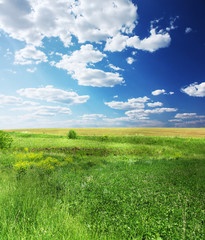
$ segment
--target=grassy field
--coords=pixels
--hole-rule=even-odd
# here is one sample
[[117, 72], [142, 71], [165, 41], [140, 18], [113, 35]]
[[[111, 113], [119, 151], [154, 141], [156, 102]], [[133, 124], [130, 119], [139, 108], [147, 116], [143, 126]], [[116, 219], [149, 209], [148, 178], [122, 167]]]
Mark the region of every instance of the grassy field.
[[[69, 129], [34, 129], [10, 133], [14, 140], [10, 149], [0, 150], [0, 239], [33, 239], [37, 240], [64, 239], [88, 240], [107, 239], [123, 240], [128, 239], [142, 240], [149, 239], [161, 240], [186, 239], [201, 240], [205, 238], [205, 139], [201, 136], [205, 133], [204, 129], [199, 129], [198, 134], [196, 129], [176, 129], [167, 137], [163, 137], [172, 129], [149, 129], [122, 129], [107, 129], [107, 132], [102, 129], [76, 129], [80, 136], [76, 139], [68, 139], [65, 135]], [[191, 137], [178, 137], [187, 135]], [[158, 136], [146, 136], [155, 134]], [[172, 137], [177, 133], [177, 137]]]
[[[80, 135], [87, 135], [91, 136], [94, 135], [98, 136], [107, 135], [115, 135], [113, 136], [119, 135], [117, 136], [132, 135], [153, 136], [157, 136], [188, 137], [205, 137], [205, 128], [76, 128], [75, 131]], [[67, 135], [67, 134], [70, 129], [68, 128], [52, 128], [44, 129], [46, 128], [42, 129], [27, 129], [7, 130], [9, 131], [33, 133], [55, 134], [58, 135]]]

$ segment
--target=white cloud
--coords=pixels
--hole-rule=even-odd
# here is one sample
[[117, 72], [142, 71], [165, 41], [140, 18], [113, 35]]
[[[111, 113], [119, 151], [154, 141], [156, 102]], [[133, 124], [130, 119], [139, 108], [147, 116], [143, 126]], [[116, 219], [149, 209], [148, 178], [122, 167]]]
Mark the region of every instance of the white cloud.
[[147, 112], [146, 114], [144, 109], [133, 109], [135, 110], [126, 111], [125, 114], [126, 115], [131, 118], [137, 119], [141, 119], [148, 118], [148, 114]]
[[106, 43], [104, 50], [107, 51], [116, 52], [116, 51], [120, 52], [126, 48], [127, 42], [127, 41], [129, 37], [121, 34], [119, 32], [117, 35], [112, 38], [109, 38]]
[[165, 48], [169, 46], [171, 42], [171, 38], [168, 32], [160, 30], [157, 34], [156, 29], [152, 28], [150, 31], [150, 36], [141, 40], [138, 36], [129, 37], [126, 35], [118, 34], [112, 38], [109, 38], [106, 43], [105, 48], [104, 50], [113, 52], [120, 51], [120, 52], [126, 48], [127, 47], [131, 47], [136, 49], [141, 50], [152, 52], [153, 52], [161, 48]]
[[200, 119], [198, 120], [187, 121], [177, 122], [175, 123], [175, 127], [176, 127], [185, 128], [183, 127], [189, 128], [187, 127], [191, 128], [192, 127], [194, 128], [203, 127], [204, 129], [205, 125], [205, 119]]
[[196, 81], [195, 83], [193, 83], [188, 86], [181, 89], [181, 91], [189, 95], [189, 96], [198, 97], [205, 97], [205, 82], [203, 82], [200, 84], [199, 85]]
[[103, 119], [104, 122], [107, 123], [107, 126], [119, 126], [136, 127], [163, 127], [164, 125], [165, 124], [161, 122], [156, 120], [149, 120], [149, 118], [145, 117], [140, 117], [136, 119], [137, 118], [127, 117], [121, 117], [117, 118], [111, 118]]
[[188, 27], [186, 27], [185, 32], [187, 34], [191, 32], [192, 32], [192, 28]]
[[146, 106], [143, 104], [149, 100], [149, 98], [145, 96], [146, 97], [142, 97], [129, 99], [128, 100], [127, 102], [117, 101], [105, 102], [105, 105], [109, 106], [110, 108], [124, 110], [132, 109], [137, 108], [143, 108]]
[[82, 68], [86, 68], [89, 63], [92, 64], [99, 62], [105, 57], [106, 57], [106, 54], [101, 53], [99, 50], [94, 49], [92, 45], [90, 44], [85, 44], [87, 45], [82, 45], [80, 50], [78, 50], [74, 51], [71, 55], [64, 55], [62, 56], [62, 60], [58, 63], [56, 65], [57, 67], [62, 68], [66, 70], [70, 73], [77, 72], [78, 69], [81, 68], [80, 71]]
[[36, 67], [32, 68], [29, 68], [25, 70], [29, 72], [31, 73], [33, 73], [38, 69]]
[[169, 122], [171, 122], [175, 123], [175, 127], [205, 127], [205, 115], [197, 115], [197, 113], [180, 113], [176, 114], [174, 119], [169, 120]]
[[62, 56], [62, 60], [54, 65], [59, 68], [61, 68], [67, 70], [69, 74], [71, 74], [74, 79], [78, 80], [79, 85], [87, 86], [100, 87], [112, 87], [118, 84], [119, 84], [123, 83], [123, 79], [120, 75], [119, 73], [105, 72], [101, 70], [97, 69], [89, 68], [89, 64], [93, 64], [101, 61], [106, 55], [102, 53], [98, 50], [95, 50], [92, 45], [89, 44], [81, 46], [81, 49], [74, 52], [70, 56], [66, 55]]
[[150, 107], [160, 107], [164, 104], [160, 102], [154, 102], [152, 103], [148, 103], [146, 104]]
[[108, 0], [100, 1], [102, 0], [82, 0], [84, 1], [79, 1], [73, 9], [73, 11], [76, 16], [76, 20], [74, 25], [72, 29], [74, 35], [76, 35], [80, 42], [91, 41], [96, 41], [107, 40], [105, 38], [115, 36], [119, 32], [127, 33], [131, 33], [135, 25], [135, 21], [137, 16], [136, 13], [137, 8], [131, 1], [127, 0], [112, 1]]
[[120, 96], [116, 95], [114, 96], [112, 97], [114, 98], [118, 98]]
[[28, 98], [42, 100], [44, 100], [48, 102], [60, 103], [72, 105], [70, 104], [79, 104], [87, 102], [87, 101], [89, 98], [89, 96], [88, 95], [80, 96], [75, 92], [72, 91], [70, 92], [59, 89], [57, 89], [52, 86], [51, 86], [47, 85], [49, 86], [38, 88], [27, 88], [21, 89], [16, 92], [20, 94], [20, 96], [24, 96]]
[[10, 105], [21, 104], [23, 102], [22, 98], [17, 97], [13, 96], [8, 96], [0, 94], [0, 104], [3, 105]]
[[30, 106], [38, 105], [39, 103], [31, 101], [24, 101], [22, 98], [13, 96], [8, 96], [0, 94], [0, 102], [1, 106], [8, 105], [32, 105]]
[[8, 57], [12, 55], [12, 53], [10, 49], [8, 47], [6, 50], [6, 54], [5, 52], [4, 57]]
[[149, 115], [150, 114], [160, 114], [166, 112], [175, 112], [179, 109], [173, 108], [157, 108], [153, 109], [150, 109], [152, 110], [148, 109], [147, 110], [141, 109], [136, 109], [129, 111], [125, 112], [126, 115], [130, 117], [134, 117], [136, 118], [141, 117], [145, 117]]
[[140, 40], [138, 36], [136, 36], [132, 37], [127, 40], [127, 46], [132, 47], [133, 47], [136, 49], [152, 52], [153, 52], [161, 48], [164, 48], [169, 46], [171, 42], [171, 38], [168, 32], [164, 32], [156, 33], [156, 29], [151, 29], [150, 31], [150, 35], [149, 37], [142, 40]]
[[130, 0], [119, 0], [114, 2], [109, 0], [80, 0], [82, 1], [66, 0], [59, 1], [47, 0], [42, 1], [36, 0], [20, 0], [22, 1], [3, 0], [0, 4], [0, 28], [2, 29], [12, 37], [21, 41], [24, 41], [28, 44], [33, 44], [38, 47], [42, 44], [42, 40], [46, 37], [59, 37], [66, 47], [71, 43], [72, 35], [78, 38], [79, 42], [83, 43], [87, 41], [93, 41], [98, 42], [104, 40], [109, 37], [115, 36], [119, 32], [128, 34], [131, 33], [136, 24], [137, 13], [136, 12], [137, 8]]
[[41, 51], [36, 49], [35, 47], [31, 45], [27, 45], [26, 47], [20, 50], [15, 52], [15, 62], [13, 63], [18, 64], [24, 65], [29, 64], [38, 64], [42, 62], [47, 62], [47, 58], [45, 54]]
[[97, 119], [107, 117], [105, 115], [101, 114], [85, 114], [80, 117], [84, 120], [96, 120]]
[[190, 119], [201, 118], [205, 118], [205, 116], [203, 115], [198, 115], [195, 113], [179, 113], [175, 115], [175, 118], [182, 119]]
[[122, 69], [113, 65], [114, 64], [109, 64], [109, 67], [114, 70], [117, 71], [124, 71], [124, 69]]
[[35, 106], [40, 104], [38, 102], [28, 101], [24, 101], [23, 100], [22, 105], [30, 105]]
[[162, 94], [166, 94], [166, 91], [163, 89], [157, 89], [159, 90], [152, 91], [152, 95], [156, 96]]
[[178, 16], [174, 17], [171, 17], [170, 20], [170, 26], [165, 29], [168, 31], [170, 31], [175, 29], [179, 27], [177, 26], [175, 26], [175, 21], [180, 17]]
[[167, 120], [170, 122], [182, 122], [182, 119], [170, 119], [172, 120]]
[[129, 56], [126, 60], [128, 64], [132, 64], [134, 62], [134, 58], [130, 57]]
[[157, 89], [159, 90], [152, 91], [152, 95], [156, 96], [161, 94], [166, 95], [172, 95], [175, 93], [173, 92], [168, 92], [167, 94], [166, 90], [162, 89]]
[[175, 108], [157, 108], [155, 109], [149, 110], [145, 110], [145, 113], [158, 114], [166, 112], [175, 112], [179, 109]]
[[71, 115], [72, 113], [70, 109], [70, 108], [58, 106], [34, 106], [32, 107], [21, 107], [10, 109], [13, 111], [25, 111], [32, 112], [32, 116], [55, 116], [57, 114], [62, 114]]
[[123, 81], [123, 77], [121, 77], [119, 73], [105, 72], [101, 70], [89, 68], [84, 68], [86, 69], [78, 69], [72, 76], [73, 78], [78, 80], [78, 84], [83, 86], [102, 87], [113, 87], [116, 85], [121, 84], [125, 81]]

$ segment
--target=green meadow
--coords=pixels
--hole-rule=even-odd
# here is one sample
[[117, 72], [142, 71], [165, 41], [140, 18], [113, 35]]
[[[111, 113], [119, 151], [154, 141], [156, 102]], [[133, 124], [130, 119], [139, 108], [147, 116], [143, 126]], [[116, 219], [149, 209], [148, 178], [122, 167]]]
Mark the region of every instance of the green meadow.
[[[49, 240], [53, 239], [78, 240], [112, 239], [119, 240], [129, 239], [142, 240], [162, 240], [187, 239], [200, 240], [205, 239], [205, 138], [193, 133], [185, 137], [175, 136], [177, 129], [168, 130], [174, 134], [166, 136], [161, 128], [161, 136], [152, 134], [132, 133], [126, 134], [126, 130], [121, 130], [121, 134], [106, 133], [101, 128], [96, 131], [92, 130], [91, 134], [78, 134], [77, 139], [68, 139], [65, 131], [51, 134], [43, 130], [33, 134], [27, 130], [9, 133], [13, 140], [10, 148], [0, 149], [0, 239], [17, 240]], [[91, 130], [87, 129], [87, 133]]]

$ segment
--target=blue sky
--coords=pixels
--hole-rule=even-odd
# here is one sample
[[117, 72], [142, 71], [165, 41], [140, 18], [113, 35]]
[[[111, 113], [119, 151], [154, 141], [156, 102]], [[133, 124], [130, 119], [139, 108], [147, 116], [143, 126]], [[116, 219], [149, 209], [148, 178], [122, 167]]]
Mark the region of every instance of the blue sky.
[[0, 129], [62, 127], [205, 127], [205, 4], [203, 0], [173, 0], [169, 1], [155, 0], [58, 0], [0, 0]]

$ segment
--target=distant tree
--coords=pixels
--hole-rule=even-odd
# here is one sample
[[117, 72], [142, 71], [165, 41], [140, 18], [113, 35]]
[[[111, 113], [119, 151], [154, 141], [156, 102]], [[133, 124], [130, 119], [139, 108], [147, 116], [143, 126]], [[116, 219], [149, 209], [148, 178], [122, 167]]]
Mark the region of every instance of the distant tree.
[[68, 138], [71, 139], [77, 139], [77, 134], [74, 130], [70, 130], [68, 134]]

